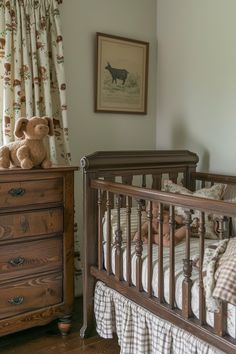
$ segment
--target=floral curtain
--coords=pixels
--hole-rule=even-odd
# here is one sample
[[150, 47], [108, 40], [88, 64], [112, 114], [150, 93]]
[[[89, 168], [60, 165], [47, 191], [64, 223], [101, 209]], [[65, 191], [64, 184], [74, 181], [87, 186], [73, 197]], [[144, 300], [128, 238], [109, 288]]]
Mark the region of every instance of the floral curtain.
[[58, 0], [0, 0], [0, 146], [14, 140], [14, 128], [15, 122], [19, 117], [48, 116], [53, 118], [55, 134], [49, 140], [50, 157], [54, 163], [70, 163], [70, 153], [68, 139], [67, 108], [66, 101], [66, 86], [64, 70], [63, 40], [60, 21], [60, 14], [58, 6]]

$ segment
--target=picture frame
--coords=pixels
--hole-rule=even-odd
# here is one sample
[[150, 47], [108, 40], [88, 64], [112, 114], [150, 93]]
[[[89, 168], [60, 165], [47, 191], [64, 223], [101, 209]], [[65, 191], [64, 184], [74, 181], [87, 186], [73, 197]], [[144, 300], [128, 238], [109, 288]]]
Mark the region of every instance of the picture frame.
[[149, 47], [149, 43], [144, 41], [136, 40], [118, 36], [97, 32], [96, 35], [96, 74], [95, 97], [95, 112], [125, 113], [142, 114], [147, 114], [148, 75]]

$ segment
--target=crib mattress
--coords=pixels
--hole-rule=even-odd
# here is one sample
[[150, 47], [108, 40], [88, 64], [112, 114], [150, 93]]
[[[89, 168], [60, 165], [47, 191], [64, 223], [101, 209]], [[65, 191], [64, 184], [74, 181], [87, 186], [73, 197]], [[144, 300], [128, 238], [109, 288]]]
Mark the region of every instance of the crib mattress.
[[[176, 306], [180, 309], [182, 309], [182, 283], [184, 278], [183, 271], [183, 260], [185, 257], [185, 243], [182, 242], [175, 247], [175, 278], [176, 282], [175, 293], [175, 298]], [[192, 311], [197, 318], [199, 317], [199, 289], [198, 270], [194, 266], [191, 278], [193, 282], [192, 291], [192, 300], [191, 305]], [[164, 283], [164, 298], [167, 303], [169, 303], [169, 248], [164, 247], [163, 252]], [[227, 332], [231, 337], [236, 338], [236, 306], [228, 304], [227, 313]], [[153, 245], [153, 265], [152, 288], [154, 296], [157, 296], [158, 286], [158, 245]], [[142, 284], [144, 291], [147, 291], [147, 272], [148, 268], [147, 246], [146, 244], [143, 245], [142, 264]], [[135, 243], [133, 243], [131, 247], [131, 267], [132, 283], [136, 286], [136, 266]], [[199, 239], [195, 238], [191, 238], [191, 259], [194, 259], [199, 254]], [[124, 272], [123, 276], [125, 280], [127, 279], [126, 274], [126, 249], [125, 244], [122, 247], [123, 268]], [[214, 313], [207, 311], [206, 320], [208, 325], [213, 326], [214, 324]], [[112, 272], [115, 273], [115, 247], [112, 247]], [[106, 268], [106, 241], [103, 245], [104, 253], [104, 262]], [[208, 245], [213, 243], [213, 240], [205, 240], [205, 248]]]

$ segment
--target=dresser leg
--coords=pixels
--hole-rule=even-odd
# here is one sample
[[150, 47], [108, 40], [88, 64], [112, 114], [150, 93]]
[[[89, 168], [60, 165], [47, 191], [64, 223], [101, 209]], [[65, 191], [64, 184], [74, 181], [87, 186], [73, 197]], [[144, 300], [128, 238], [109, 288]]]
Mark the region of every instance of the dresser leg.
[[58, 328], [62, 336], [66, 336], [70, 332], [72, 325], [72, 320], [71, 315], [66, 315], [62, 317], [59, 320], [58, 324]]

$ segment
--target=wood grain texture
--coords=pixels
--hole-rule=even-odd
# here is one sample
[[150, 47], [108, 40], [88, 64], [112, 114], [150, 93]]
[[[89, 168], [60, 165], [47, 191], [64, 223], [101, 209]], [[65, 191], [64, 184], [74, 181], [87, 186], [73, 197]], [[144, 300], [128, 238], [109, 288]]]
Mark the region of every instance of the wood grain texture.
[[63, 244], [62, 237], [56, 237], [52, 238], [46, 239], [44, 241], [40, 240], [29, 242], [24, 242], [16, 244], [12, 244], [4, 245], [0, 247], [0, 281], [8, 281], [14, 278], [20, 277], [32, 274], [32, 272], [36, 273], [48, 271], [55, 269], [59, 269], [62, 270], [63, 250]]
[[25, 278], [22, 280], [15, 281], [14, 283], [9, 283], [0, 286], [1, 301], [0, 306], [0, 319], [10, 317], [14, 315], [29, 311], [33, 311], [39, 308], [45, 307], [56, 304], [62, 302], [62, 273], [54, 273], [43, 276], [36, 276], [29, 278]]
[[[41, 308], [37, 310], [24, 313], [9, 318], [0, 320], [0, 329], [1, 337], [7, 334], [16, 332], [31, 328], [35, 326], [39, 326], [44, 325], [49, 323], [53, 320], [58, 318], [58, 314], [63, 312], [63, 304], [59, 304], [51, 306], [45, 308]], [[1, 338], [0, 344], [3, 338]]]
[[52, 208], [47, 210], [43, 209], [32, 212], [29, 211], [17, 213], [16, 212], [7, 214], [0, 215], [0, 240], [6, 240], [20, 238], [30, 236], [30, 237], [35, 236], [56, 233], [63, 233], [63, 208]]
[[63, 196], [62, 179], [57, 178], [57, 179], [42, 180], [32, 181], [24, 181], [5, 183], [0, 183], [0, 207], [6, 207], [36, 204], [55, 202], [59, 202], [63, 200]]
[[63, 338], [59, 334], [56, 321], [54, 321], [45, 326], [42, 326], [29, 329], [23, 332], [15, 333], [1, 338], [0, 345], [0, 353], [3, 354], [49, 354], [95, 354], [120, 354], [120, 348], [116, 337], [113, 339], [104, 339], [100, 337], [94, 332], [92, 337], [85, 340], [81, 339], [79, 335], [79, 330], [82, 324], [82, 298], [75, 298], [75, 309], [72, 321], [72, 328], [67, 337]]
[[55, 319], [59, 319], [61, 323], [66, 322], [69, 329], [73, 307], [74, 286], [74, 171], [78, 168], [61, 166], [56, 168], [46, 169], [21, 170], [21, 169], [0, 170], [0, 299], [0, 337], [5, 335], [38, 325], [46, 324]]
[[66, 172], [64, 175], [64, 213], [63, 217], [64, 221], [64, 237], [63, 260], [64, 264], [63, 265], [64, 269], [63, 274], [64, 278], [63, 289], [64, 313], [65, 315], [72, 314], [74, 297], [74, 173]]

